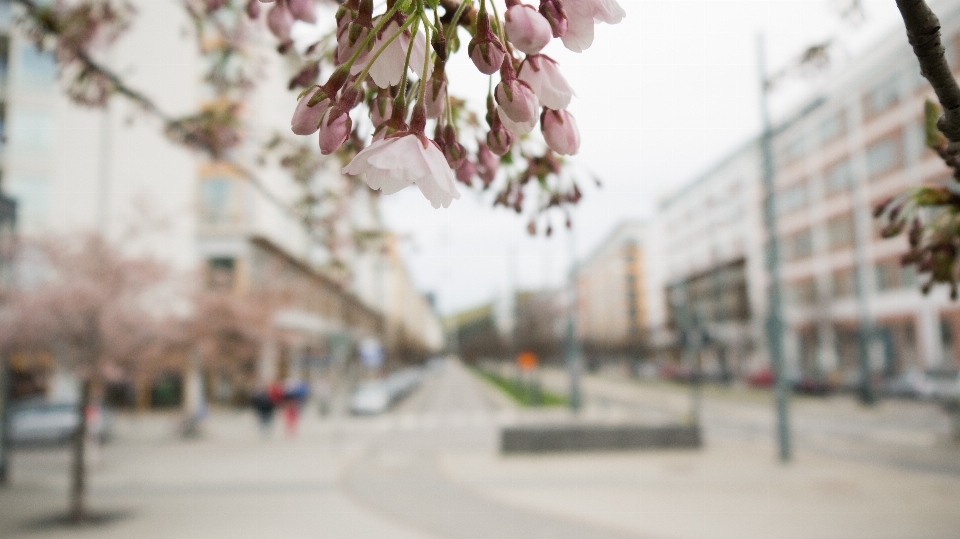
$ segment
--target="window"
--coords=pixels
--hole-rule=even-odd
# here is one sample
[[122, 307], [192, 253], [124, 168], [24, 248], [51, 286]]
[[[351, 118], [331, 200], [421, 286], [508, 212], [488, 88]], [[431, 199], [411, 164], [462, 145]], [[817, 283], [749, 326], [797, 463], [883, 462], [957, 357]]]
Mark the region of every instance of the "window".
[[843, 122], [845, 118], [843, 113], [840, 112], [821, 121], [818, 129], [821, 143], [827, 143], [833, 140], [842, 134], [844, 130]]
[[21, 70], [21, 83], [28, 86], [50, 86], [54, 84], [56, 80], [56, 63], [52, 54], [47, 52], [41, 51], [32, 45], [26, 45], [21, 48], [20, 56]]
[[864, 106], [868, 115], [876, 114], [885, 110], [898, 102], [899, 98], [899, 79], [898, 74], [894, 74], [876, 85], [870, 91], [865, 98]]
[[817, 293], [815, 280], [812, 277], [786, 285], [786, 297], [788, 304], [803, 306], [808, 305], [812, 305], [816, 300]]
[[915, 268], [911, 265], [903, 266], [898, 259], [889, 259], [877, 263], [875, 267], [877, 284], [878, 290], [883, 291], [904, 288], [911, 288], [916, 286], [917, 281]]
[[813, 235], [811, 229], [807, 229], [794, 235], [787, 239], [785, 252], [787, 260], [794, 260], [804, 258], [810, 256], [813, 252]]
[[218, 290], [232, 290], [234, 285], [236, 265], [234, 258], [213, 258], [208, 261], [208, 285], [211, 289]]
[[854, 268], [848, 268], [836, 271], [831, 276], [831, 296], [838, 299], [853, 296], [855, 289], [855, 273]]
[[43, 152], [51, 150], [54, 144], [54, 120], [48, 112], [30, 111], [18, 111], [12, 118], [10, 133], [10, 142], [16, 149], [37, 152]]
[[852, 213], [848, 213], [840, 216], [835, 217], [827, 221], [827, 239], [829, 248], [834, 249], [848, 246], [853, 244], [854, 238], [854, 222]]
[[801, 136], [799, 136], [783, 147], [783, 156], [785, 162], [791, 162], [805, 156], [806, 148], [805, 139]]
[[18, 226], [22, 225], [27, 229], [41, 228], [48, 222], [50, 193], [49, 182], [43, 177], [25, 177], [13, 176], [5, 181], [10, 195], [17, 203], [17, 214]]
[[779, 213], [788, 213], [798, 209], [806, 205], [807, 201], [807, 192], [805, 183], [800, 183], [781, 191], [778, 198]]
[[899, 163], [899, 136], [895, 137], [887, 137], [869, 146], [866, 150], [866, 159], [867, 171], [870, 178], [875, 178], [895, 168]]
[[854, 183], [854, 175], [852, 165], [850, 159], [845, 159], [837, 163], [832, 166], [825, 171], [825, 184], [827, 193], [830, 194], [848, 190]]
[[232, 181], [227, 178], [207, 178], [202, 181], [201, 186], [201, 212], [204, 221], [209, 224], [220, 224], [229, 222], [231, 217], [230, 204], [232, 196]]

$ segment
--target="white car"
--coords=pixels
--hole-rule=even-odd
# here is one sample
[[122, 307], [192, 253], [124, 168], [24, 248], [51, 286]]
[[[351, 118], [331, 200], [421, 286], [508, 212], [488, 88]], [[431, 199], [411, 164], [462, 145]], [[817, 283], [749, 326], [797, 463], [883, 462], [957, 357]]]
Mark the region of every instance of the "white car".
[[[76, 403], [67, 403], [49, 402], [41, 400], [31, 400], [11, 405], [9, 430], [11, 442], [17, 446], [28, 446], [49, 445], [60, 446], [68, 444], [79, 426], [80, 419]], [[112, 414], [99, 406], [91, 405], [87, 411], [89, 433], [103, 443], [112, 436]]]
[[376, 415], [386, 412], [389, 408], [392, 402], [392, 396], [387, 383], [381, 380], [372, 380], [364, 383], [357, 389], [351, 397], [349, 403], [349, 408], [351, 414], [358, 415]]

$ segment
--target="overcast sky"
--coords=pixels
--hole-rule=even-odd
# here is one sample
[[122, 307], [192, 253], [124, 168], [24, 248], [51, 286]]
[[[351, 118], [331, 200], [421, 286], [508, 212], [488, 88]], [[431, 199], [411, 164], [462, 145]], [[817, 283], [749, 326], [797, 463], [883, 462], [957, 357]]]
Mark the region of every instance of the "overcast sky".
[[[785, 65], [807, 45], [838, 35], [842, 36], [836, 70], [855, 60], [860, 50], [895, 31], [897, 39], [904, 39], [893, 0], [864, 1], [867, 21], [855, 27], [839, 20], [837, 8], [842, 0], [773, 0], [747, 1], [619, 0], [628, 15], [619, 26], [598, 25], [595, 44], [582, 54], [570, 53], [556, 39], [544, 52], [556, 59], [578, 94], [569, 109], [577, 118], [582, 138], [581, 152], [574, 159], [576, 167], [595, 173], [603, 182], [602, 188], [588, 187], [574, 215], [577, 255], [588, 255], [620, 221], [651, 218], [659, 199], [691, 180], [759, 130], [756, 41], [759, 31], [766, 33], [770, 68]], [[524, 289], [559, 286], [569, 265], [568, 237], [562, 232], [550, 238], [527, 236], [525, 219], [491, 206], [490, 194], [477, 194], [462, 188], [463, 197], [446, 209], [434, 210], [414, 187], [382, 199], [386, 223], [404, 237], [402, 252], [418, 288], [436, 295], [440, 312], [446, 314], [483, 303], [516, 287]], [[454, 92], [472, 94], [479, 100], [485, 96], [486, 82], [466, 60], [449, 68]], [[798, 81], [783, 89], [774, 103], [776, 113], [785, 114], [824, 82], [816, 77]]]

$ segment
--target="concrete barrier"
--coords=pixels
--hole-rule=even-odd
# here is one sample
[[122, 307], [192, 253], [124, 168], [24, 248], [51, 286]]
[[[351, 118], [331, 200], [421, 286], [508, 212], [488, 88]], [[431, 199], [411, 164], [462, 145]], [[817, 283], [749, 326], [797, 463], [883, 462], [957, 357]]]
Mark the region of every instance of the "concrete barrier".
[[505, 427], [501, 430], [501, 450], [502, 454], [519, 453], [533, 453], [654, 449], [695, 449], [701, 446], [701, 434], [698, 426], [688, 425], [672, 425], [662, 426], [571, 424], [567, 425], [536, 426], [532, 425]]

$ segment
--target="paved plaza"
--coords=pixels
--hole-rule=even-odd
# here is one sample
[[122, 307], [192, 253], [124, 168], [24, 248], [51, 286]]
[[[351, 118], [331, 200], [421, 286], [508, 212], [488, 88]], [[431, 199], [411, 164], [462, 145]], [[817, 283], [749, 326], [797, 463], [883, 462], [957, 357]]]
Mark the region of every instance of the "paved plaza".
[[[450, 362], [390, 414], [374, 418], [320, 417], [311, 407], [296, 438], [287, 438], [279, 431], [262, 438], [250, 411], [213, 412], [202, 440], [182, 440], [175, 436], [176, 416], [155, 414], [121, 418], [116, 441], [102, 448], [91, 467], [90, 506], [101, 520], [80, 528], [64, 527], [58, 520], [66, 508], [68, 456], [63, 450], [16, 452], [11, 486], [0, 490], [0, 538], [223, 538], [302, 537], [377, 539], [770, 538], [960, 538], [960, 450], [946, 443], [947, 420], [934, 405], [890, 401], [867, 411], [848, 398], [795, 400], [796, 459], [788, 467], [776, 463], [769, 396], [762, 393], [707, 391], [702, 405], [706, 444], [702, 450], [501, 457], [497, 452], [499, 425], [556, 421], [663, 422], [683, 417], [689, 405], [688, 389], [592, 375], [585, 380], [587, 407], [578, 419], [563, 410], [520, 410], [459, 364]], [[559, 387], [567, 382], [562, 371], [545, 371], [544, 384]]]

